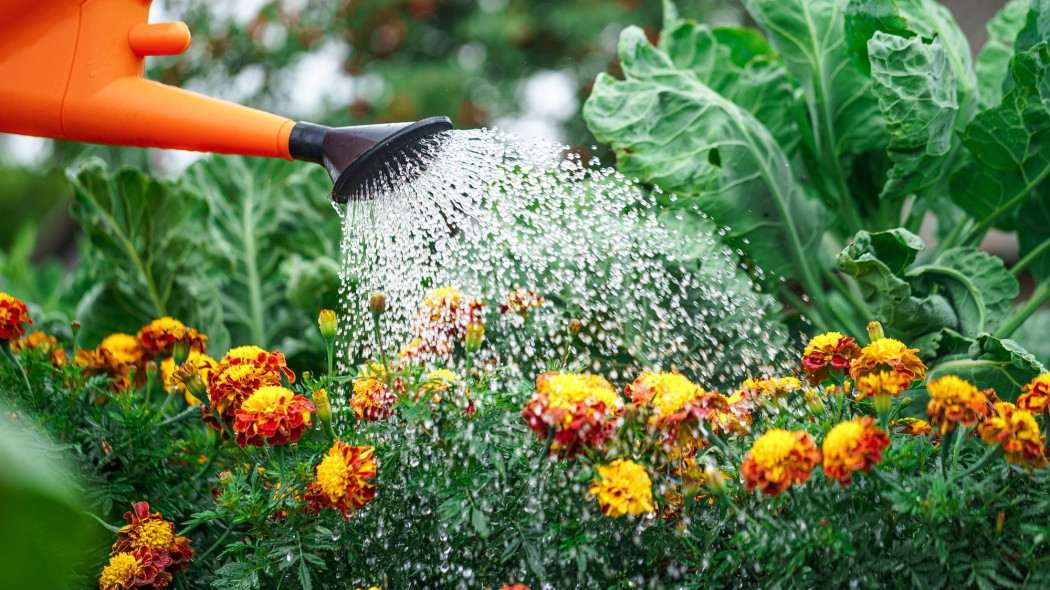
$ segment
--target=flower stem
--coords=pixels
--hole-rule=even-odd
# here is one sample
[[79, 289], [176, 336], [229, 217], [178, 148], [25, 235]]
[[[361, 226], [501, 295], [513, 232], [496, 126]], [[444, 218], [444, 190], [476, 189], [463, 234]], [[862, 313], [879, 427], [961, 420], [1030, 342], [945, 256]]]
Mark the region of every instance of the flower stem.
[[957, 474], [953, 476], [952, 480], [961, 479], [969, 476], [979, 471], [995, 460], [1002, 456], [1005, 452], [1002, 447], [1003, 446], [997, 444], [995, 447], [989, 449], [978, 461], [965, 471]]
[[0, 342], [0, 348], [2, 348], [5, 354], [18, 369], [24, 384], [29, 392], [33, 391], [29, 380], [28, 375], [24, 368], [19, 361], [16, 355], [15, 356], [10, 347], [10, 342], [6, 339], [2, 339]]

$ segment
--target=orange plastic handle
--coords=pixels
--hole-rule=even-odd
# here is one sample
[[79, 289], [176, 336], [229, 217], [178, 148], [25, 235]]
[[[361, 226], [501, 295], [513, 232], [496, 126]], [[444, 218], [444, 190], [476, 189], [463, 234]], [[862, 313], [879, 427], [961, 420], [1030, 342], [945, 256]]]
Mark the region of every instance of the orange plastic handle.
[[289, 159], [288, 138], [294, 124], [290, 119], [144, 79], [145, 55], [175, 55], [185, 50], [191, 37], [184, 23], [147, 24], [151, 0], [0, 0], [0, 131], [69, 140], [127, 146], [169, 148]]

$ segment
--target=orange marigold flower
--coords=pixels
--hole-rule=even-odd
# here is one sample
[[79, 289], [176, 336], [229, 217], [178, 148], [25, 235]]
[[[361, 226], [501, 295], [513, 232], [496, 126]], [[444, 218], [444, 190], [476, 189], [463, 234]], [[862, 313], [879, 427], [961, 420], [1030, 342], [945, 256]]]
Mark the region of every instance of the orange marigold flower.
[[903, 374], [912, 380], [924, 380], [926, 367], [915, 354], [919, 349], [909, 349], [901, 341], [890, 338], [880, 338], [861, 349], [860, 355], [850, 365], [850, 376], [855, 379], [862, 375], [882, 369], [890, 369]]
[[740, 472], [745, 481], [745, 488], [750, 491], [757, 487], [768, 496], [773, 497], [786, 490], [793, 484], [806, 483], [810, 478], [811, 472], [821, 461], [821, 455], [808, 433], [801, 431], [789, 431], [781, 429], [774, 429], [766, 432], [757, 439], [741, 465]]
[[59, 346], [55, 337], [47, 335], [40, 331], [35, 331], [30, 334], [12, 343], [11, 347], [14, 352], [19, 353], [26, 349], [38, 349], [47, 354], [52, 365], [57, 368], [64, 365], [69, 361], [63, 348]]
[[1047, 461], [1044, 451], [1045, 436], [1041, 436], [1037, 422], [1031, 412], [1017, 408], [1013, 403], [999, 402], [994, 404], [995, 414], [983, 421], [978, 428], [978, 433], [984, 442], [990, 445], [1001, 444], [1009, 463], [1024, 466], [1030, 472], [1035, 468], [1046, 467]]
[[336, 441], [316, 468], [315, 481], [307, 487], [307, 499], [315, 509], [331, 507], [342, 513], [348, 520], [353, 510], [361, 508], [373, 500], [377, 488], [369, 481], [376, 476], [375, 448], [368, 446], [354, 446]]
[[166, 316], [153, 321], [138, 332], [138, 337], [148, 357], [160, 356], [165, 357], [172, 356], [174, 347], [177, 342], [184, 342], [188, 344], [191, 351], [205, 352], [207, 337], [198, 333], [196, 329], [188, 328], [181, 322], [171, 317]]
[[[353, 382], [350, 404], [357, 420], [380, 421], [392, 415], [394, 405], [398, 400], [398, 395], [388, 387], [388, 373], [385, 367], [378, 363], [369, 363], [361, 368]], [[395, 379], [393, 385], [398, 393], [403, 390], [400, 379]]]
[[428, 374], [417, 395], [417, 399], [425, 395], [430, 397], [432, 403], [440, 403], [446, 399], [462, 405], [469, 417], [474, 411], [474, 403], [469, 397], [472, 393], [457, 373], [447, 369], [438, 369]]
[[935, 434], [931, 425], [927, 422], [920, 419], [908, 417], [894, 419], [891, 424], [891, 429], [901, 433], [916, 436], [929, 436], [934, 435], [937, 439], [940, 435]]
[[615, 418], [623, 412], [623, 402], [609, 383], [602, 378], [586, 374], [547, 372], [536, 378], [536, 390], [522, 411], [522, 415], [530, 429], [536, 433], [541, 441], [545, 441], [548, 435], [553, 434], [554, 438], [551, 444], [551, 452], [571, 458], [586, 444], [598, 449], [611, 437], [619, 423]]
[[517, 289], [507, 294], [505, 302], [500, 305], [499, 310], [502, 314], [509, 312], [513, 313], [525, 319], [527, 319], [531, 309], [540, 307], [547, 301], [535, 292], [522, 289]]
[[947, 375], [926, 384], [931, 397], [926, 407], [931, 424], [939, 429], [940, 434], [943, 435], [952, 430], [958, 425], [969, 427], [974, 425], [988, 416], [992, 409], [990, 401], [985, 394], [979, 391], [970, 383], [954, 375]]
[[468, 326], [472, 324], [484, 325], [483, 310], [484, 302], [448, 286], [435, 290], [422, 302], [412, 327], [415, 334], [420, 337], [429, 348], [438, 349], [448, 346], [448, 342], [461, 342], [465, 340]]
[[160, 513], [150, 513], [148, 503], [143, 502], [132, 503], [133, 510], [125, 513], [124, 518], [130, 523], [117, 531], [118, 538], [112, 547], [112, 554], [131, 552], [146, 549], [165, 553], [169, 558], [165, 569], [168, 574], [174, 574], [187, 568], [195, 553], [190, 546], [191, 541], [187, 538], [175, 535], [173, 523], [164, 519]]
[[162, 588], [167, 586], [172, 579], [172, 575], [168, 570], [171, 564], [171, 558], [169, 554], [161, 550], [151, 549], [144, 546], [133, 551], [118, 553], [111, 557], [109, 563], [104, 569], [99, 579], [100, 590], [127, 590], [131, 588]]
[[860, 349], [854, 338], [845, 336], [838, 332], [828, 332], [812, 338], [806, 346], [801, 363], [810, 385], [816, 385], [827, 379], [831, 370], [838, 370], [849, 371], [851, 360], [860, 355]]
[[729, 397], [718, 394], [729, 410], [724, 411], [716, 411], [711, 421], [719, 431], [740, 436], [745, 435], [750, 432], [750, 428], [752, 424], [751, 405], [745, 402], [742, 393], [738, 392]]
[[[183, 382], [173, 379], [176, 371], [174, 358], [170, 357], [161, 362], [161, 371], [165, 390], [172, 394], [183, 394], [188, 405], [199, 405], [202, 401], [194, 396], [186, 387]], [[196, 369], [199, 376], [205, 387], [209, 385], [211, 376], [217, 367], [217, 362], [210, 356], [194, 350], [190, 352], [186, 363], [191, 363]]]
[[1038, 414], [1050, 407], [1050, 373], [1044, 373], [1034, 378], [1027, 384], [1023, 387], [1022, 392], [1017, 399], [1017, 406], [1022, 409]]
[[870, 472], [873, 467], [882, 461], [882, 452], [891, 444], [888, 434], [877, 426], [873, 417], [866, 416], [838, 424], [827, 435], [823, 444], [823, 469], [830, 479], [837, 481], [844, 487], [851, 484], [852, 473], [856, 471]]
[[910, 387], [911, 379], [904, 373], [893, 371], [878, 370], [864, 374], [857, 378], [855, 384], [856, 400], [860, 401], [868, 397], [874, 397], [880, 394], [887, 394], [894, 397], [898, 397]]
[[[281, 385], [282, 374], [291, 384], [295, 382], [295, 375], [287, 368], [284, 355], [278, 351], [268, 352], [256, 346], [244, 346], [233, 349], [226, 354], [211, 373], [208, 391], [211, 409], [227, 427], [232, 430], [237, 411], [245, 400], [260, 387]], [[202, 421], [210, 425], [226, 437], [225, 430], [207, 409], [202, 408]]]
[[[145, 352], [137, 338], [129, 334], [115, 333], [106, 337], [95, 350], [80, 349], [75, 359], [76, 363], [86, 368], [88, 374], [104, 374], [114, 380], [110, 388], [117, 391], [129, 389], [132, 385], [139, 386], [145, 383]], [[133, 369], [135, 373], [134, 384], [131, 375]]]
[[22, 324], [32, 325], [32, 321], [28, 314], [28, 311], [24, 302], [6, 293], [0, 292], [0, 340], [13, 340], [22, 337], [25, 333], [25, 328]]
[[505, 585], [499, 590], [530, 590], [529, 586], [519, 583]]
[[267, 444], [272, 446], [297, 441], [311, 424], [311, 416], [315, 410], [313, 403], [288, 389], [280, 386], [264, 386], [255, 391], [245, 400], [237, 411], [234, 427], [237, 444], [245, 449], [248, 445], [261, 447]]
[[629, 460], [614, 460], [610, 464], [598, 466], [598, 478], [593, 481], [589, 489], [589, 494], [597, 497], [603, 514], [608, 517], [617, 518], [627, 514], [638, 515], [655, 511], [652, 501], [652, 482], [645, 468]]
[[800, 380], [794, 377], [786, 377], [778, 378], [767, 376], [756, 378], [749, 378], [740, 384], [739, 392], [745, 400], [752, 402], [777, 401], [783, 400], [790, 394], [802, 389], [802, 384]]

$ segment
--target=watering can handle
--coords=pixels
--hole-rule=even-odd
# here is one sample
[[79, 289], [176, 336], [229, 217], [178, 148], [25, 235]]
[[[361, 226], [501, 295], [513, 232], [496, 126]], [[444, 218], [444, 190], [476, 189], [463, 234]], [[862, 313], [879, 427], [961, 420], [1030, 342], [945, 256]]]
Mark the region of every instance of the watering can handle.
[[0, 132], [123, 146], [168, 148], [291, 159], [288, 140], [295, 123], [290, 119], [145, 79], [145, 56], [181, 54], [189, 45], [190, 32], [184, 23], [148, 24], [150, 0], [37, 0], [28, 4], [25, 0], [0, 0]]

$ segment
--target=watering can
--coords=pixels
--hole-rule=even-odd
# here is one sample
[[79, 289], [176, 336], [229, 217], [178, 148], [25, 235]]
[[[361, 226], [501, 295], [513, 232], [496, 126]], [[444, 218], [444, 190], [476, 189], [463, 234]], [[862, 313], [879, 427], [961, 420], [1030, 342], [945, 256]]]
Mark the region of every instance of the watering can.
[[148, 23], [151, 0], [0, 0], [0, 132], [121, 146], [165, 148], [300, 160], [325, 165], [334, 184], [333, 197], [338, 203], [361, 197], [369, 179], [384, 175], [390, 183], [389, 164], [418, 148], [422, 139], [453, 128], [448, 117], [434, 117], [411, 123], [396, 123], [333, 128], [286, 118], [143, 78], [146, 56], [177, 55], [188, 49], [191, 32], [184, 23]]

